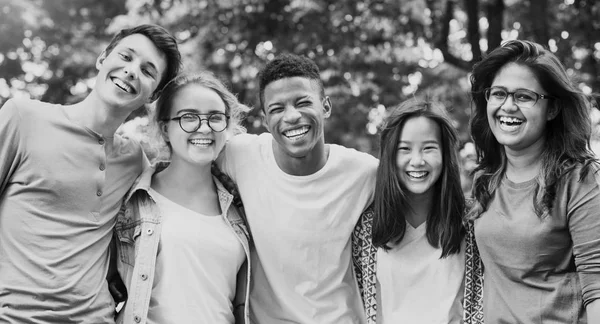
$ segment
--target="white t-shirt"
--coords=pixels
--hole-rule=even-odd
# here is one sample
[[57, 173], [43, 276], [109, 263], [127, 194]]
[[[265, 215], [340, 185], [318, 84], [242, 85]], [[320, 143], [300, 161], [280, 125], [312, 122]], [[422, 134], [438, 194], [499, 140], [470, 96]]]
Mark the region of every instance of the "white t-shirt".
[[148, 314], [148, 324], [213, 323], [234, 323], [232, 300], [235, 294], [237, 273], [245, 260], [245, 254], [242, 245], [222, 216], [205, 216], [175, 203], [150, 188], [150, 195], [156, 200], [157, 206], [162, 213], [162, 227], [153, 285]]
[[266, 133], [259, 135], [237, 135], [226, 146], [221, 166], [237, 183], [243, 200], [255, 247], [251, 252], [253, 268], [253, 283], [250, 296], [251, 320], [257, 323], [365, 323], [364, 311], [351, 262], [351, 234], [360, 215], [372, 201], [377, 163], [377, 159], [365, 153], [331, 144], [328, 160], [322, 169], [309, 176], [293, 176], [285, 173], [277, 166], [272, 149], [272, 135]]
[[439, 324], [462, 323], [463, 307], [462, 308], [464, 271], [465, 267], [464, 242], [459, 253], [440, 259], [442, 249], [436, 249], [429, 244], [426, 235], [426, 222], [415, 228], [407, 223], [405, 235], [400, 243], [387, 252], [380, 248], [377, 253], [377, 278], [379, 285], [379, 297], [377, 322], [384, 324], [407, 323]]

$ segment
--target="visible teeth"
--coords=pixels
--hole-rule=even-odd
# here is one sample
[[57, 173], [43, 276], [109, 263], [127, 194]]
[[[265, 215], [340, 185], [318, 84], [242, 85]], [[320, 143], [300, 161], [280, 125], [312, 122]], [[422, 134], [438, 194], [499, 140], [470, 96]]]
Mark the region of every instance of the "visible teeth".
[[503, 116], [499, 118], [499, 119], [501, 123], [510, 124], [516, 124], [521, 125], [519, 124], [523, 123], [523, 120], [517, 118], [511, 117], [510, 117]]
[[113, 81], [116, 85], [124, 90], [129, 93], [133, 93], [134, 92], [133, 88], [121, 80], [117, 78], [114, 78]]
[[406, 173], [413, 178], [421, 178], [425, 177], [428, 173], [427, 171], [410, 171]]
[[299, 137], [305, 134], [309, 131], [309, 127], [308, 126], [305, 126], [298, 128], [291, 130], [290, 130], [283, 132], [284, 136], [285, 136], [292, 139], [296, 137]]
[[213, 142], [213, 140], [209, 139], [193, 139], [189, 141], [191, 142], [190, 143], [194, 145], [207, 146], [212, 144]]

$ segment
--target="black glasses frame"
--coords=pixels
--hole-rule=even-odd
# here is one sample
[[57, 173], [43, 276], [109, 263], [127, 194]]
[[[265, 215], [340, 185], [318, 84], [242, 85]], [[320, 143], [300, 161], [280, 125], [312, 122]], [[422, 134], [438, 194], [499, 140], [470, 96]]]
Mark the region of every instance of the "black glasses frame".
[[523, 105], [516, 100], [515, 99], [515, 93], [522, 92], [524, 91], [531, 94], [535, 96], [535, 100], [531, 107], [535, 106], [540, 99], [552, 99], [553, 97], [546, 95], [540, 94], [534, 91], [527, 89], [519, 88], [512, 92], [503, 87], [495, 86], [497, 87], [492, 87], [485, 89], [484, 95], [486, 102], [489, 102], [489, 99], [492, 89], [498, 89], [503, 91], [507, 94], [503, 101], [496, 106], [502, 106], [506, 101], [509, 96], [512, 96], [513, 101], [518, 107]]
[[[192, 133], [197, 131], [202, 125], [202, 121], [206, 121], [209, 128], [213, 131], [217, 132], [221, 132], [227, 129], [230, 117], [230, 116], [224, 113], [218, 112], [206, 114], [190, 113], [186, 113], [180, 116], [165, 120], [168, 121], [178, 121], [180, 127], [184, 132], [188, 133]], [[210, 119], [215, 115], [221, 115], [225, 117], [225, 126], [221, 129], [217, 128], [216, 130], [211, 124]], [[182, 123], [182, 118], [190, 117], [191, 116], [195, 117], [198, 120], [197, 125], [194, 129], [191, 130], [185, 129]]]

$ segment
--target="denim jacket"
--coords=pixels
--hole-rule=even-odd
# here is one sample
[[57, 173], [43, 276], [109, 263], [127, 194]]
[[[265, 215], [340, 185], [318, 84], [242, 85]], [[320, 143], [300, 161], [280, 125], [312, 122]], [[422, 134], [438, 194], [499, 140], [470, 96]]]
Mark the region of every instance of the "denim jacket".
[[[117, 317], [117, 323], [133, 324], [146, 323], [154, 277], [157, 254], [162, 225], [161, 221], [162, 215], [149, 191], [151, 180], [154, 173], [162, 171], [168, 164], [160, 163], [143, 172], [136, 181], [127, 195], [123, 205], [117, 217], [117, 223], [115, 228], [118, 256], [117, 268], [128, 290], [128, 299], [125, 305]], [[234, 197], [217, 178], [213, 168], [213, 178], [217, 187], [220, 206], [226, 221], [242, 245], [246, 255], [246, 260], [240, 269], [237, 278], [236, 293], [233, 303], [233, 311], [236, 324], [245, 323], [250, 323], [249, 318], [250, 258], [250, 236], [245, 222], [244, 215], [233, 203]]]

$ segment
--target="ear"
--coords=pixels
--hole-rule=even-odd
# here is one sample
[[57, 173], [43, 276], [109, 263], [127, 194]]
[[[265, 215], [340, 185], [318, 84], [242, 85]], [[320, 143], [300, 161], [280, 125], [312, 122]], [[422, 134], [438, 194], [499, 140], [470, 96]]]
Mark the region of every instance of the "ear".
[[168, 132], [168, 123], [166, 122], [161, 121], [159, 124], [159, 127], [160, 133], [165, 142], [169, 143]]
[[323, 101], [324, 117], [325, 118], [329, 118], [331, 114], [332, 109], [332, 105], [329, 97], [327, 96], [326, 96]]
[[159, 97], [161, 93], [161, 91], [155, 90], [149, 98], [148, 97], [147, 103], [149, 103], [149, 104], [157, 100]]
[[268, 119], [264, 110], [263, 108], [260, 112], [260, 116], [262, 123], [262, 125], [270, 131], [268, 120]]
[[547, 121], [553, 120], [559, 113], [561, 108], [557, 105], [555, 104], [551, 104], [548, 108], [547, 117]]
[[96, 68], [99, 70], [102, 65], [107, 55], [106, 56], [106, 51], [103, 51], [99, 56], [96, 61]]

